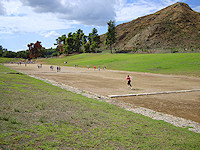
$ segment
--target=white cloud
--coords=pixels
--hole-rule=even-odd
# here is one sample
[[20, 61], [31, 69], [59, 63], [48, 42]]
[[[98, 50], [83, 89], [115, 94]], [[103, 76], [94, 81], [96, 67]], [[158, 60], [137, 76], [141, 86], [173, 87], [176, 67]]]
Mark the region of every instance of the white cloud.
[[46, 37], [58, 37], [60, 34], [55, 31], [51, 31], [47, 33], [42, 33], [41, 35], [45, 36]]
[[47, 13], [48, 12], [57, 14], [58, 18], [63, 18], [69, 20], [73, 20], [77, 21], [86, 25], [106, 25], [107, 22], [114, 19], [116, 15], [114, 8], [115, 5], [118, 0], [68, 0], [20, 0], [26, 5], [32, 7], [34, 11], [39, 13], [43, 12]]
[[0, 15], [1, 15], [5, 14], [5, 9], [2, 2], [0, 0]]
[[27, 16], [19, 17], [21, 16], [17, 16], [9, 17], [11, 16], [3, 17], [0, 16], [1, 23], [0, 21], [0, 33], [7, 33], [26, 32], [40, 32], [45, 31], [62, 29], [66, 29], [71, 27], [70, 23], [69, 25], [65, 20], [59, 20], [51, 15], [47, 14], [42, 14], [44, 15], [34, 15], [34, 17]]
[[193, 8], [195, 11], [200, 12], [200, 6], [197, 6]]
[[71, 0], [2, 0], [0, 3], [0, 7], [5, 8], [6, 15], [0, 17], [0, 33], [5, 33], [28, 32], [42, 32], [55, 31], [55, 30], [71, 28], [73, 23], [74, 24], [94, 25], [97, 26], [105, 25], [109, 20], [124, 21], [128, 21], [138, 18], [136, 17], [147, 15], [178, 1], [178, 0], [141, 0], [129, 0], [129, 4], [126, 0]]
[[162, 1], [154, 0], [150, 0], [152, 1], [146, 0], [141, 0], [131, 1], [131, 3], [128, 3], [124, 0], [119, 0], [122, 2], [116, 8], [116, 12], [117, 16], [116, 17], [116, 21], [130, 21], [139, 17], [144, 16], [148, 14], [149, 14], [153, 13], [167, 6], [177, 2], [179, 0], [160, 0]]
[[6, 15], [19, 15], [20, 9], [22, 7], [22, 3], [18, 0], [13, 1], [9, 0], [3, 0], [4, 7], [6, 8]]
[[[163, 4], [168, 6], [169, 5], [173, 4], [177, 2], [180, 2], [180, 0], [161, 0], [161, 1]], [[183, 2], [186, 0], [181, 0]]]
[[0, 33], [9, 33], [28, 32], [36, 32], [40, 33], [41, 32], [55, 30], [71, 28], [74, 22], [65, 20], [63, 19], [58, 19], [57, 16], [52, 13], [37, 13], [33, 12], [32, 8], [27, 6], [23, 6], [21, 2], [18, 0], [14, 1], [4, 1], [4, 5], [6, 9], [6, 15], [2, 16], [0, 16]]

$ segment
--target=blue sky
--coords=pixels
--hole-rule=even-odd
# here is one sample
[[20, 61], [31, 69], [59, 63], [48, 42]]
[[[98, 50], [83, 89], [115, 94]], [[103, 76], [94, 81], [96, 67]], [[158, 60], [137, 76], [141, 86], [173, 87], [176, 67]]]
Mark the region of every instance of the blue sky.
[[46, 48], [55, 47], [54, 44], [56, 42], [56, 38], [64, 34], [77, 31], [78, 29], [82, 29], [86, 36], [91, 32], [94, 27], [98, 30], [99, 35], [103, 34], [107, 32], [107, 22], [110, 20], [115, 20], [116, 25], [133, 20], [139, 17], [153, 13], [159, 10], [177, 2], [183, 2], [188, 4], [194, 11], [200, 12], [200, 0], [0, 0], [0, 45], [9, 50], [17, 52], [18, 51], [27, 49], [27, 44], [31, 43], [35, 43], [37, 41], [41, 41], [42, 46]]

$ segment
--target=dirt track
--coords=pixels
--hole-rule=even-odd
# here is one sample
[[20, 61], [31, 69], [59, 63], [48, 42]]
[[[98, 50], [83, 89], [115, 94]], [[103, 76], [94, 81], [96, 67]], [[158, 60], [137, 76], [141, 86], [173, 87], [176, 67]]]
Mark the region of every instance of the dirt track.
[[[43, 67], [38, 69], [36, 64], [29, 64], [25, 67], [24, 65], [10, 64], [6, 64], [4, 65], [14, 69], [27, 74], [51, 80], [71, 86], [94, 93], [105, 96], [112, 95], [116, 95], [136, 93], [159, 92], [170, 91], [185, 90], [196, 89], [200, 89], [200, 78], [196, 77], [179, 76], [171, 75], [166, 75], [146, 73], [130, 72], [123, 71], [103, 70], [99, 71], [92, 68], [88, 69], [84, 68], [66, 67], [61, 67], [61, 72], [56, 72], [56, 66], [54, 66], [54, 70], [52, 72], [49, 65], [43, 65]], [[200, 91], [195, 92], [182, 93], [170, 94], [153, 95], [145, 96], [139, 96], [118, 98], [118, 100], [151, 109], [156, 111], [165, 113], [195, 121], [200, 123]], [[126, 77], [129, 73], [132, 79], [132, 83], [134, 90], [129, 89], [126, 84]]]

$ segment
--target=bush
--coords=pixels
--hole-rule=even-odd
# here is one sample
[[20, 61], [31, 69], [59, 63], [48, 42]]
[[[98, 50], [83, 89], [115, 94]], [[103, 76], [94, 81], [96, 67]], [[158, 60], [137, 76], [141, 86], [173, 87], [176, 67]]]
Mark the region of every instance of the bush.
[[129, 53], [133, 51], [129, 49], [128, 49], [126, 50], [117, 50], [116, 53]]
[[55, 52], [51, 55], [54, 56], [58, 56], [57, 52]]

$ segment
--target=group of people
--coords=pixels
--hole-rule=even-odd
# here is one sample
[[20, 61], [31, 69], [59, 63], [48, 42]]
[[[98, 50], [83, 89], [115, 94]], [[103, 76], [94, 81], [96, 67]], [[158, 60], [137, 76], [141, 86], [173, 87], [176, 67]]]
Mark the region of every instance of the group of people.
[[[98, 69], [100, 72], [101, 68], [100, 65], [98, 68], [94, 65], [94, 70]], [[105, 70], [106, 68], [106, 66], [105, 66], [101, 69]], [[79, 67], [77, 66], [79, 65], [75, 64], [75, 68]], [[88, 64], [87, 68], [89, 69], [90, 67]]]
[[59, 66], [57, 66], [57, 72], [60, 72], [61, 71], [61, 67]]
[[[57, 72], [60, 72], [61, 71], [61, 67], [59, 66], [57, 66]], [[51, 65], [50, 68], [52, 72], [54, 68], [54, 67]]]
[[[25, 66], [28, 64], [34, 64], [36, 62], [32, 61], [19, 61], [21, 62], [17, 62], [18, 66], [20, 65], [21, 67], [21, 64], [25, 64]], [[13, 63], [15, 62], [11, 62], [9, 63]]]
[[[101, 67], [99, 65], [98, 69], [100, 72], [101, 68]], [[106, 68], [106, 67], [105, 65], [102, 69], [105, 70]], [[96, 70], [96, 66], [94, 66], [94, 70]], [[88, 68], [89, 70], [89, 65]]]
[[42, 64], [38, 64], [38, 68], [42, 68]]
[[[126, 78], [127, 82], [128, 88], [131, 88], [132, 91], [133, 89], [131, 82], [131, 78], [128, 74]], [[61, 71], [61, 67], [59, 65], [57, 68], [57, 72], [60, 72]], [[50, 68], [53, 72], [53, 68], [54, 68], [51, 64]], [[99, 72], [100, 70], [100, 65], [98, 68]], [[105, 65], [102, 69], [106, 69]], [[96, 66], [94, 66], [94, 71], [96, 68]], [[78, 67], [78, 65], [75, 65], [75, 67]], [[89, 70], [89, 65], [87, 67]], [[42, 63], [41, 66], [42, 68]], [[38, 66], [38, 68], [39, 68], [39, 67]]]

